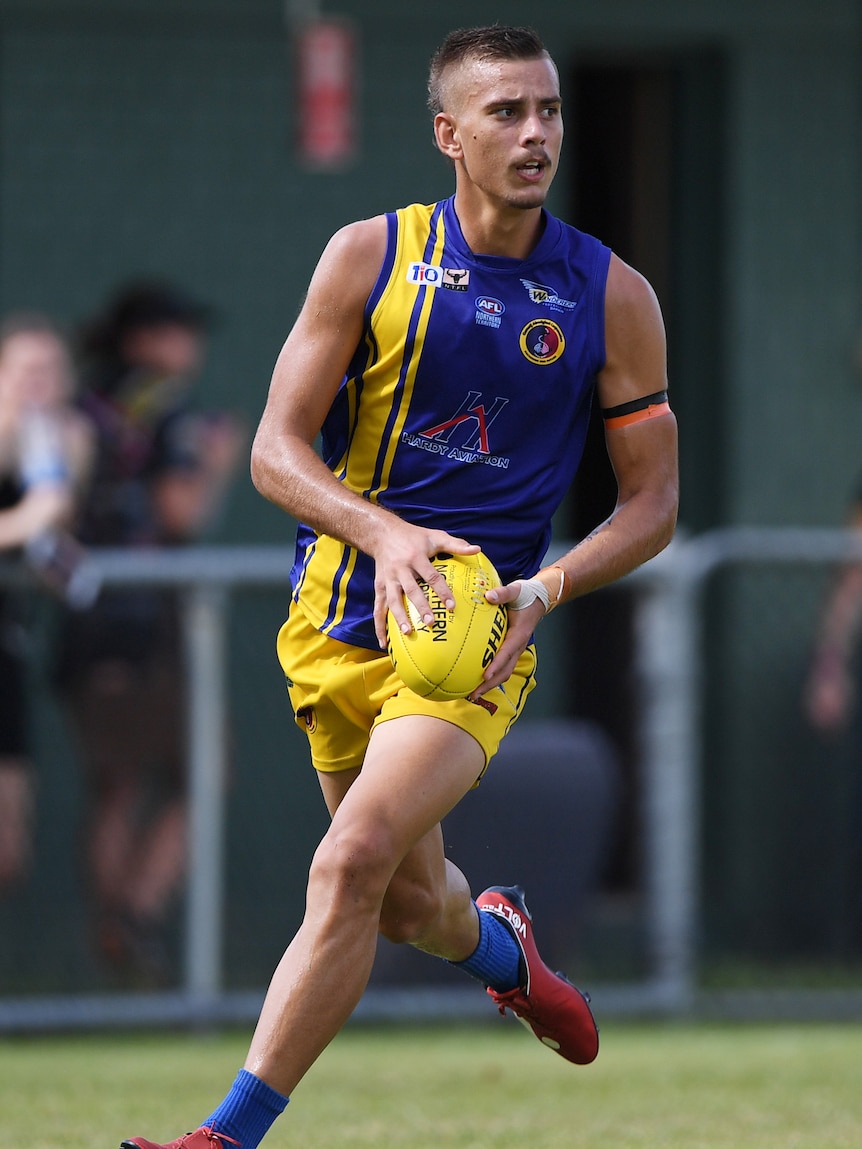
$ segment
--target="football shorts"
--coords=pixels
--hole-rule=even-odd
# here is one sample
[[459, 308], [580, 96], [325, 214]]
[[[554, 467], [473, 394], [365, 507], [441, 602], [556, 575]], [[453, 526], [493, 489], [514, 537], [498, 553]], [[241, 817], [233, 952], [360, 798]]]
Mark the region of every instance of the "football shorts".
[[318, 631], [294, 602], [277, 638], [277, 649], [297, 725], [308, 735], [313, 766], [319, 771], [333, 772], [362, 766], [372, 729], [381, 722], [409, 715], [427, 715], [450, 722], [469, 733], [482, 746], [486, 767], [510, 726], [521, 713], [527, 697], [535, 685], [536, 653], [532, 643], [521, 655], [510, 679], [475, 702], [465, 700], [436, 701], [422, 698], [406, 687], [397, 675], [387, 653], [343, 643]]

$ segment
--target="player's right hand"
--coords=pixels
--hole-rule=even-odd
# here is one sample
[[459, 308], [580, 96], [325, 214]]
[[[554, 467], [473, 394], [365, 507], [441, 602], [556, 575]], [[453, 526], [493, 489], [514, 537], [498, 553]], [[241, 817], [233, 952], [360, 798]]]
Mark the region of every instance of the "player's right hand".
[[375, 563], [375, 591], [374, 618], [375, 632], [382, 650], [387, 648], [386, 627], [387, 612], [391, 610], [397, 624], [404, 634], [413, 630], [404, 601], [405, 596], [410, 600], [425, 623], [430, 626], [434, 621], [428, 598], [420, 583], [430, 586], [451, 611], [456, 604], [444, 577], [430, 562], [438, 554], [445, 553], [466, 555], [478, 553], [481, 547], [444, 531], [421, 528], [396, 519], [393, 524], [386, 524], [372, 553]]

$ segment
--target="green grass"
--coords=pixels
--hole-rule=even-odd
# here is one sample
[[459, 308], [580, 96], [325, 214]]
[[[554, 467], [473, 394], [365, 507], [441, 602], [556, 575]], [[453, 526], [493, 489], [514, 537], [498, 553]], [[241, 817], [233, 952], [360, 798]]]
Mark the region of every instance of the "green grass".
[[807, 962], [800, 961], [772, 962], [743, 961], [734, 959], [705, 963], [700, 973], [699, 982], [702, 989], [752, 989], [825, 990], [844, 989], [857, 990], [862, 987], [862, 963], [831, 963], [823, 960]]
[[[858, 1149], [862, 1142], [862, 1027], [855, 1025], [605, 1025], [600, 1059], [589, 1068], [573, 1068], [534, 1041], [513, 1022], [459, 1029], [346, 1029], [318, 1062], [265, 1142], [265, 1149], [660, 1149]], [[138, 1133], [168, 1140], [200, 1122], [220, 1098], [244, 1058], [247, 1034], [199, 1037], [148, 1035], [0, 1039], [0, 1146], [4, 1149], [116, 1149], [120, 1138]]]

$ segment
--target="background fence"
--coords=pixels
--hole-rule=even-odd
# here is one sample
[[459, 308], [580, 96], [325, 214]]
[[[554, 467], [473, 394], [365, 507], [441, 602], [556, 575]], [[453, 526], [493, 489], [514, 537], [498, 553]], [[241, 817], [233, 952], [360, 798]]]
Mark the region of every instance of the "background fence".
[[[635, 772], [624, 776], [628, 813], [618, 826], [636, 862], [624, 877], [599, 874], [582, 922], [569, 971], [588, 983], [598, 1011], [862, 1013], [862, 911], [860, 907], [862, 788], [857, 729], [827, 745], [806, 726], [801, 710], [802, 685], [820, 605], [838, 563], [862, 558], [861, 540], [841, 530], [731, 529], [678, 540], [658, 559], [603, 595], [632, 609], [631, 663], [619, 669], [634, 682], [637, 759]], [[144, 583], [182, 587], [190, 689], [189, 760], [192, 817], [188, 891], [174, 923], [176, 982], [167, 990], [144, 993], [112, 979], [91, 953], [88, 909], [78, 867], [85, 801], [75, 759], [48, 676], [55, 610], [12, 566], [2, 571], [21, 597], [30, 642], [39, 782], [35, 865], [25, 886], [0, 905], [0, 1029], [252, 1019], [284, 945], [301, 919], [308, 862], [326, 821], [303, 737], [293, 725], [274, 651], [274, 638], [287, 606], [290, 553], [284, 548], [228, 547], [154, 553], [98, 552], [90, 561], [103, 584]], [[371, 986], [357, 1015], [413, 1017], [488, 1010], [484, 996], [462, 983], [400, 986], [395, 980]], [[578, 716], [577, 699], [567, 698], [563, 669], [572, 642], [561, 613], [540, 635], [540, 688], [552, 700], [538, 718]], [[557, 869], [575, 864], [575, 841], [548, 861]], [[472, 798], [480, 825], [483, 787]]]

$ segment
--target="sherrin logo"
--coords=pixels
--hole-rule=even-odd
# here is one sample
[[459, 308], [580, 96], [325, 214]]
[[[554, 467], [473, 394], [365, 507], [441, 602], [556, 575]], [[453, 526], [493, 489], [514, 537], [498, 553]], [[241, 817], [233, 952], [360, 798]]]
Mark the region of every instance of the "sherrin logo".
[[546, 365], [557, 361], [562, 355], [565, 349], [565, 337], [559, 326], [551, 321], [543, 319], [536, 319], [529, 322], [520, 333], [519, 342], [522, 353], [530, 362], [539, 365]]

